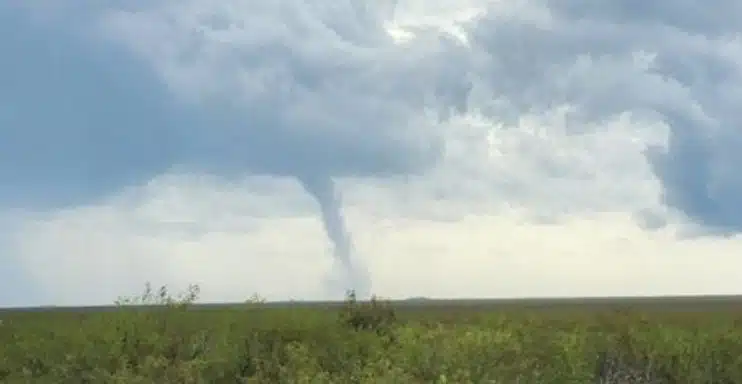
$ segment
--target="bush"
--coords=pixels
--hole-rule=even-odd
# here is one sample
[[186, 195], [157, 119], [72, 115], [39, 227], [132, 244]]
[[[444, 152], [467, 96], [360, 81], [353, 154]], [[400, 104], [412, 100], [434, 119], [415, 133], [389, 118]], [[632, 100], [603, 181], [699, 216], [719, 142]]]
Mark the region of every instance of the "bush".
[[380, 335], [388, 335], [398, 319], [395, 311], [390, 302], [381, 300], [377, 297], [373, 295], [369, 302], [358, 302], [355, 291], [348, 291], [343, 309], [340, 315], [340, 321], [342, 325], [356, 331], [373, 331]]

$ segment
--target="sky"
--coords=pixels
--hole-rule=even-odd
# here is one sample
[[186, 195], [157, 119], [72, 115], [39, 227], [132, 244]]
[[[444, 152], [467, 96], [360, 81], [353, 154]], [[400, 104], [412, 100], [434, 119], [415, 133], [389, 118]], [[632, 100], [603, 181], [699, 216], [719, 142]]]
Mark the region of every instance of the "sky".
[[742, 27], [733, 16], [742, 14], [742, 3], [687, 0], [670, 2], [561, 0], [277, 0], [27, 1], [13, 0], [0, 3], [0, 33], [4, 40], [0, 76], [0, 306], [111, 304], [118, 297], [139, 294], [147, 282], [177, 291], [198, 283], [202, 301], [241, 301], [256, 293], [269, 300], [341, 298], [346, 289], [393, 298], [426, 296], [436, 298], [742, 294], [742, 173], [734, 169], [742, 160]]

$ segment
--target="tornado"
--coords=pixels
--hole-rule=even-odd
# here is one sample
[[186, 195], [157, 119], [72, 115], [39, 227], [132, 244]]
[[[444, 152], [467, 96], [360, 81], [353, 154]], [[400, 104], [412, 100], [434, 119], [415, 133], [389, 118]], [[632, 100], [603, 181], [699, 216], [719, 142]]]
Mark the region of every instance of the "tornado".
[[333, 256], [335, 265], [338, 269], [339, 276], [330, 278], [327, 282], [328, 289], [332, 295], [343, 293], [349, 290], [354, 290], [359, 297], [369, 296], [371, 283], [368, 271], [353, 261], [353, 247], [351, 235], [347, 228], [342, 212], [341, 196], [336, 187], [333, 178], [327, 175], [304, 175], [296, 177], [305, 190], [315, 199], [319, 206], [323, 227], [333, 246]]
[[[360, 257], [354, 257], [353, 240], [344, 220], [341, 199], [335, 183], [341, 177], [359, 178], [419, 174], [443, 159], [444, 131], [428, 123], [427, 110], [448, 111], [454, 99], [467, 100], [459, 83], [467, 83], [472, 61], [464, 49], [436, 38], [398, 45], [389, 35], [385, 24], [393, 17], [395, 0], [347, 1], [331, 6], [322, 1], [290, 0], [280, 6], [266, 2], [229, 1], [229, 7], [191, 0], [180, 2], [144, 2], [135, 6], [92, 6], [71, 25], [63, 15], [87, 7], [67, 6], [44, 28], [14, 15], [24, 12], [0, 13], [1, 26], [12, 32], [10, 51], [17, 52], [0, 62], [0, 82], [10, 84], [0, 90], [0, 104], [8, 104], [12, 113], [0, 113], [0, 210], [18, 206], [42, 212], [107, 203], [107, 199], [147, 185], [156, 178], [171, 174], [210, 175], [229, 182], [254, 175], [295, 179], [317, 201], [322, 225], [332, 245], [333, 270], [329, 273], [327, 296], [339, 296], [353, 289], [359, 297], [370, 295], [372, 280]], [[51, 49], [63, 42], [65, 50]], [[44, 113], [38, 113], [39, 105], [45, 105]], [[152, 47], [170, 47], [163, 52]]]

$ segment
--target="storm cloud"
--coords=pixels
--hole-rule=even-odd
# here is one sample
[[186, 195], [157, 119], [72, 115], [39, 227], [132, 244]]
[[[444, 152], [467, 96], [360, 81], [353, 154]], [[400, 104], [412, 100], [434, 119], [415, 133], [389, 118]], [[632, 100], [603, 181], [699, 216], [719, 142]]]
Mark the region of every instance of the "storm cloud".
[[[732, 236], [742, 232], [742, 176], [735, 170], [742, 160], [742, 122], [737, 110], [742, 101], [742, 29], [736, 19], [742, 6], [734, 2], [711, 3], [689, 0], [661, 3], [628, 0], [609, 2], [532, 0], [515, 1], [296, 1], [129, 1], [97, 2], [77, 0], [65, 2], [6, 2], [0, 5], [0, 29], [6, 42], [0, 66], [0, 201], [5, 220], [19, 212], [52, 212], [98, 204], [169, 174], [200, 174], [231, 182], [256, 174], [292, 178], [314, 197], [339, 261], [348, 259], [354, 245], [341, 208], [341, 181], [374, 181], [416, 176], [420, 195], [434, 195], [442, 207], [454, 199], [470, 202], [466, 212], [479, 212], [486, 197], [499, 203], [528, 206], [533, 215], [553, 224], [574, 213], [645, 212], [644, 225], [658, 230], [678, 216], [698, 233]], [[476, 132], [459, 129], [462, 122], [479, 121]], [[496, 148], [490, 154], [484, 147], [490, 140]], [[582, 192], [579, 198], [557, 196]]]
[[275, 174], [380, 175], [413, 172], [429, 168], [441, 154], [440, 135], [423, 115], [425, 107], [445, 115], [452, 106], [464, 107], [467, 89], [466, 68], [451, 52], [459, 49], [452, 40], [433, 38], [405, 48], [396, 45], [382, 27], [381, 10], [348, 1], [341, 24], [329, 8], [300, 4], [225, 2], [223, 8], [202, 2], [155, 2], [135, 10], [117, 9], [100, 10], [73, 27], [58, 22], [42, 29], [10, 11], [4, 12], [14, 54], [3, 62], [4, 100], [3, 126], [2, 169], [4, 195], [39, 196], [34, 203], [49, 203], [53, 197], [104, 194], [174, 168], [238, 177], [246, 171]]
[[742, 120], [736, 110], [742, 101], [742, 28], [730, 17], [742, 11], [736, 2], [712, 7], [707, 2], [687, 1], [657, 4], [633, 1], [601, 3], [579, 1], [521, 2], [524, 12], [491, 11], [485, 14], [467, 28], [473, 53], [480, 56], [480, 80], [499, 99], [484, 109], [489, 118], [512, 123], [524, 114], [547, 110], [556, 106], [569, 106], [570, 132], [576, 135], [589, 135], [595, 132], [583, 130], [588, 126], [627, 113], [661, 122], [668, 128], [667, 139], [664, 143], [647, 143], [646, 157], [663, 189], [662, 200], [667, 207], [679, 211], [710, 232], [732, 234], [742, 231], [742, 178], [732, 170], [742, 161]]
[[333, 187], [333, 177], [352, 176], [374, 177], [421, 172], [432, 167], [441, 158], [443, 142], [432, 121], [448, 118], [453, 110], [464, 113], [469, 89], [466, 60], [461, 44], [441, 33], [403, 47], [396, 44], [383, 25], [392, 8], [351, 1], [333, 4], [294, 2], [224, 2], [217, 8], [211, 2], [166, 2], [98, 10], [71, 27], [61, 23], [61, 16], [42, 29], [10, 13], [5, 28], [14, 29], [14, 58], [0, 68], [12, 87], [5, 89], [4, 135], [12, 138], [2, 143], [3, 202], [24, 203], [32, 209], [61, 207], [92, 202], [168, 172], [202, 172], [233, 179], [253, 173], [300, 177], [309, 192], [319, 200], [326, 227], [344, 265], [349, 265], [350, 249], [339, 203], [322, 199], [335, 199], [336, 193], [317, 193]]

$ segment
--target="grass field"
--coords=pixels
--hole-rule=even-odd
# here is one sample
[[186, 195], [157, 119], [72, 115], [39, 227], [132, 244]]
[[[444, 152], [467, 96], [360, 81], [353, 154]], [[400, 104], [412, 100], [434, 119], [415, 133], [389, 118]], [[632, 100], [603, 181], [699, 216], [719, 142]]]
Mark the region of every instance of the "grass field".
[[375, 300], [360, 303], [351, 296], [343, 303], [260, 303], [254, 300], [243, 304], [215, 305], [192, 305], [198, 294], [197, 288], [173, 298], [164, 287], [110, 307], [19, 309], [0, 310], [0, 383], [508, 383], [742, 383], [742, 297], [706, 297], [537, 300], [482, 300], [460, 301], [418, 300], [390, 302]]

